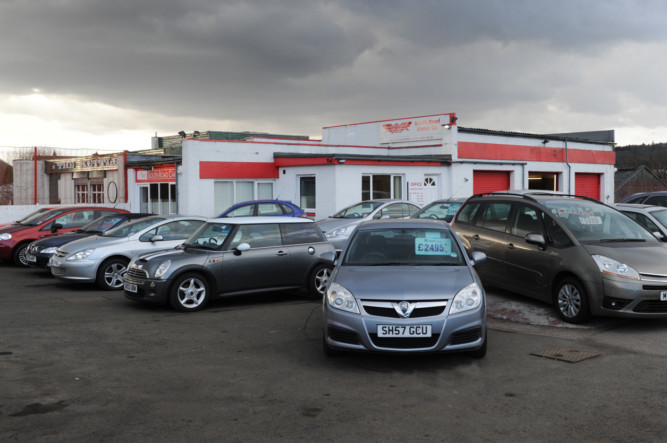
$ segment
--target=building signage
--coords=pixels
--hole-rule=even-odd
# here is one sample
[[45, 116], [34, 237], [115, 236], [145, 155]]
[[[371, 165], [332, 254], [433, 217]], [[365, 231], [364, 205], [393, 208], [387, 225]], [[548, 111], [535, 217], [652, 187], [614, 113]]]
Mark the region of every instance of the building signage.
[[173, 165], [167, 165], [153, 166], [153, 168], [149, 170], [141, 169], [136, 169], [136, 183], [157, 183], [164, 182], [175, 183], [176, 179], [175, 166]]
[[76, 158], [46, 160], [46, 173], [52, 173], [75, 172], [102, 170], [118, 170], [119, 161], [117, 155], [112, 155], [108, 156], [99, 156]]
[[436, 115], [423, 117], [383, 122], [379, 124], [379, 139], [380, 143], [390, 143], [433, 140], [441, 140], [443, 136], [443, 125], [450, 124], [450, 115]]

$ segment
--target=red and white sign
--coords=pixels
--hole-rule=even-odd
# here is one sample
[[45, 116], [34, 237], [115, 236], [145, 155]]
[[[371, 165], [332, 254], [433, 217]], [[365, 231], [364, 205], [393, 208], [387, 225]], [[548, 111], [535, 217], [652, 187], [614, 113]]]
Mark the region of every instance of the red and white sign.
[[379, 126], [379, 139], [380, 143], [389, 143], [419, 141], [442, 139], [443, 135], [443, 125], [450, 124], [450, 115], [436, 115], [423, 117], [383, 122]]
[[153, 166], [153, 169], [149, 170], [139, 169], [136, 170], [136, 183], [156, 183], [165, 182], [174, 183], [176, 179], [175, 165], [160, 165], [158, 166]]

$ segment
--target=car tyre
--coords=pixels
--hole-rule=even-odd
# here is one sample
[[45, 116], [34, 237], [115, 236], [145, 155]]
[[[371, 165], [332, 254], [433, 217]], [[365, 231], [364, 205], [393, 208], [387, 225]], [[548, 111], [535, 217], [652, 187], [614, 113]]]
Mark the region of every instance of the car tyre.
[[329, 265], [318, 265], [310, 275], [308, 283], [308, 294], [310, 298], [317, 299], [321, 299], [324, 295], [329, 278], [330, 279], [333, 268]]
[[584, 323], [590, 319], [590, 312], [588, 298], [585, 289], [578, 279], [571, 277], [567, 277], [562, 279], [555, 285], [553, 297], [553, 301], [557, 314], [563, 321], [574, 324]]
[[169, 302], [174, 309], [181, 312], [194, 312], [203, 309], [206, 305], [210, 297], [210, 291], [208, 281], [200, 275], [195, 273], [187, 273], [177, 278], [172, 285], [169, 298]]
[[29, 243], [22, 243], [15, 247], [12, 256], [13, 261], [16, 266], [25, 267], [29, 266], [27, 261], [26, 256], [28, 249]]
[[99, 287], [105, 290], [118, 290], [123, 289], [124, 281], [123, 274], [126, 272], [129, 261], [127, 259], [118, 257], [119, 258], [110, 258], [103, 262], [98, 269], [96, 280]]

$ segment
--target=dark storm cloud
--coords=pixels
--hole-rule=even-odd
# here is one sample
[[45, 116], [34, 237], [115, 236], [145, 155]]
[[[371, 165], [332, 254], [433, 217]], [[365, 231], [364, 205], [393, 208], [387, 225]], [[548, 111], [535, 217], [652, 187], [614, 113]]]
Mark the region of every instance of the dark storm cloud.
[[[606, 69], [595, 59], [618, 45], [665, 42], [666, 4], [660, 1], [603, 0], [599, 1], [472, 0], [466, 1], [419, 0], [408, 1], [314, 0], [275, 1], [271, 0], [219, 1], [211, 0], [0, 0], [0, 94], [27, 94], [32, 88], [142, 111], [215, 120], [241, 120], [282, 124], [296, 128], [316, 122], [324, 125], [435, 112], [463, 112], [478, 116], [524, 105], [533, 111], [551, 100], [568, 100], [567, 106], [597, 113], [612, 113], [623, 105], [618, 96], [606, 96], [604, 101], [596, 101], [595, 85], [623, 88], [623, 60], [606, 61], [615, 74], [599, 79]], [[577, 83], [592, 69], [592, 75], [583, 82], [588, 94], [578, 94]], [[650, 96], [646, 92], [630, 91], [625, 95]]]

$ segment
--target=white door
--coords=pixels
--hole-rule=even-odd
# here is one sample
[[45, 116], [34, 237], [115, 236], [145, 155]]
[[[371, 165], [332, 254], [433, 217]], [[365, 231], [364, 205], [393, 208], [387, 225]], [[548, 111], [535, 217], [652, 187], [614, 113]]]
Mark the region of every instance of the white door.
[[424, 205], [429, 203], [440, 198], [440, 175], [425, 175], [424, 182]]

